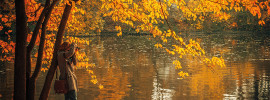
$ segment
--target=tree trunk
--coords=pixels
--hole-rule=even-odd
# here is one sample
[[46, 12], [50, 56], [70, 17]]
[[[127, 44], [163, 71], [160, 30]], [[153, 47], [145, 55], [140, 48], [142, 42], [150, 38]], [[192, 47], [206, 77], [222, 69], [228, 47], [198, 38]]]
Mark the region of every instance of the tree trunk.
[[35, 45], [37, 36], [38, 36], [39, 31], [42, 23], [45, 17], [45, 15], [48, 9], [50, 4], [50, 0], [46, 0], [45, 6], [41, 13], [34, 29], [33, 32], [30, 42], [27, 47], [26, 56], [26, 99], [29, 100], [30, 96], [32, 95], [28, 93], [31, 93], [29, 89], [31, 89], [28, 87], [32, 85], [30, 85], [31, 69], [31, 52], [33, 49]]
[[39, 47], [38, 52], [38, 56], [36, 65], [35, 70], [32, 76], [29, 81], [28, 91], [27, 95], [28, 93], [28, 99], [26, 100], [34, 100], [36, 85], [36, 81], [39, 74], [41, 70], [42, 64], [43, 52], [45, 43], [46, 31], [46, 27], [51, 15], [51, 13], [54, 7], [59, 0], [54, 0], [52, 4], [50, 6], [47, 12], [44, 20], [42, 24], [42, 32], [41, 34]]
[[35, 44], [37, 36], [39, 31], [38, 31], [40, 28], [41, 24], [44, 19], [44, 16], [47, 8], [44, 8], [41, 14], [34, 30], [32, 35], [31, 40], [28, 46], [27, 45], [26, 60], [26, 88], [27, 88], [26, 92], [27, 90], [26, 94], [27, 98], [26, 96], [27, 100], [28, 100], [29, 96], [29, 91], [30, 87], [29, 89], [30, 83], [29, 85], [31, 73], [31, 52]]
[[27, 27], [26, 21], [25, 4], [24, 0], [15, 0], [16, 19], [16, 40], [15, 55], [14, 74], [14, 100], [26, 100], [26, 40], [27, 36], [26, 25]]
[[31, 75], [31, 52], [33, 48], [35, 45], [36, 39], [39, 32], [39, 30], [43, 21], [45, 17], [45, 15], [47, 12], [50, 4], [50, 0], [46, 0], [46, 3], [44, 8], [41, 14], [40, 15], [36, 25], [33, 32], [30, 42], [27, 47], [27, 54], [26, 58], [27, 56], [27, 60], [26, 67], [27, 65], [27, 70], [26, 75], [27, 73], [27, 78], [29, 79]]
[[57, 31], [56, 41], [54, 47], [53, 57], [50, 68], [49, 68], [46, 78], [41, 94], [39, 100], [47, 100], [50, 92], [50, 89], [54, 75], [55, 71], [57, 67], [56, 62], [57, 52], [59, 47], [60, 47], [63, 37], [65, 27], [68, 20], [68, 16], [69, 17], [72, 6], [72, 4], [70, 1], [70, 5], [66, 4], [66, 7], [65, 7], [63, 15], [60, 23], [58, 33]]

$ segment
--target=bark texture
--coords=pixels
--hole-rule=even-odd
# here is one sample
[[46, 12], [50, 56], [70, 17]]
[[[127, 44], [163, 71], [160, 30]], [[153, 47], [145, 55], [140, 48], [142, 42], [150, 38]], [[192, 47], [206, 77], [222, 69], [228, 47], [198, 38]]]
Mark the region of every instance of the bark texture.
[[15, 0], [16, 19], [16, 40], [15, 55], [14, 74], [14, 95], [13, 99], [16, 100], [26, 100], [26, 36], [27, 38], [26, 21], [25, 4], [24, 0]]
[[27, 100], [34, 100], [36, 89], [36, 81], [41, 70], [42, 64], [43, 53], [44, 49], [46, 33], [46, 27], [50, 18], [52, 11], [54, 7], [59, 0], [54, 0], [50, 6], [49, 7], [47, 12], [46, 10], [45, 18], [42, 24], [42, 32], [40, 37], [40, 41], [39, 45], [38, 54], [36, 66], [34, 72], [30, 78], [29, 80], [27, 96]]

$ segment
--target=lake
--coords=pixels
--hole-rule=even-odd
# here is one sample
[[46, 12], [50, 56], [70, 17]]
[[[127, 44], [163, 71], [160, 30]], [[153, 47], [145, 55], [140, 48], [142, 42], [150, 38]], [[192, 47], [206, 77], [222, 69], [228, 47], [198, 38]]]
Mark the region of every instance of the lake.
[[[197, 59], [193, 57], [187, 56], [181, 59], [183, 68], [182, 71], [190, 73], [188, 77], [182, 78], [176, 74], [181, 70], [176, 70], [174, 67], [173, 61], [178, 58], [165, 52], [164, 50], [155, 48], [154, 45], [156, 42], [148, 36], [133, 36], [113, 37], [106, 36], [86, 37], [92, 40], [90, 44], [81, 50], [87, 54], [90, 59], [90, 63], [94, 63], [96, 67], [92, 69], [97, 77], [99, 84], [102, 84], [105, 88], [101, 89], [90, 81], [91, 77], [85, 69], [77, 69], [75, 72], [78, 78], [79, 85], [78, 100], [136, 100], [140, 99], [145, 100], [196, 100], [200, 99], [207, 100], [239, 100], [270, 99], [270, 94], [269, 90], [270, 82], [270, 36], [259, 33], [255, 34], [247, 32], [243, 32], [239, 33], [222, 34], [218, 33], [212, 34], [199, 34], [193, 35], [191, 34], [185, 35], [185, 38], [191, 38], [200, 42], [201, 46], [205, 49], [207, 56], [215, 56], [224, 58], [226, 66], [222, 68], [218, 67], [213, 68], [207, 67]], [[13, 63], [1, 62], [0, 75], [0, 100], [11, 100], [13, 88]], [[46, 72], [42, 72], [37, 81], [37, 88], [36, 99], [39, 96], [46, 76]], [[51, 89], [49, 100], [63, 100], [64, 96], [56, 94]]]

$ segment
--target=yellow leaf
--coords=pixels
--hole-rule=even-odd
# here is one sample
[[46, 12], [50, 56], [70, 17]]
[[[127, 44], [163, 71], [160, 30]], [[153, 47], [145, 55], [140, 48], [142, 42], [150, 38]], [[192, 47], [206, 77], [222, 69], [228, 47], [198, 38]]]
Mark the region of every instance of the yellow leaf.
[[257, 23], [262, 26], [266, 23], [262, 20], [261, 20]]
[[99, 85], [99, 89], [103, 89], [105, 87], [103, 85]]
[[118, 32], [120, 33], [117, 33], [117, 36], [122, 36], [122, 32]]
[[154, 45], [156, 46], [154, 47], [158, 48], [162, 48], [162, 45], [158, 43]]

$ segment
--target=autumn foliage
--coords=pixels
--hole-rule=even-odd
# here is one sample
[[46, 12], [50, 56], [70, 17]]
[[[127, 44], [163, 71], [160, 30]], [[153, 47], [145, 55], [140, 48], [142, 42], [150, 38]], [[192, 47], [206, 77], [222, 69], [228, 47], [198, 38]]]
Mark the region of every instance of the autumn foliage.
[[[121, 26], [128, 26], [135, 32], [146, 32], [151, 34], [153, 40], [158, 42], [153, 46], [164, 50], [168, 53], [176, 56], [180, 59], [183, 59], [183, 56], [192, 56], [198, 59], [206, 66], [210, 68], [217, 66], [224, 67], [225, 65], [222, 57], [210, 57], [206, 56], [205, 51], [201, 48], [200, 43], [192, 39], [185, 40], [185, 39], [181, 37], [182, 33], [173, 29], [173, 26], [168, 19], [176, 19], [177, 22], [182, 22], [187, 21], [194, 22], [192, 25], [199, 29], [203, 27], [202, 23], [209, 20], [205, 19], [208, 18], [215, 22], [220, 22], [230, 20], [233, 16], [233, 12], [238, 12], [247, 11], [258, 19], [258, 25], [264, 25], [269, 20], [270, 10], [270, 5], [269, 7], [270, 0], [81, 0], [73, 8], [66, 29], [67, 34], [64, 38], [65, 41], [78, 43], [82, 47], [89, 44], [90, 41], [71, 36], [82, 35], [90, 35], [90, 33], [102, 32], [106, 20], [103, 19], [107, 18], [116, 23], [121, 23], [114, 26], [114, 31], [118, 31], [117, 36], [122, 36], [125, 29]], [[14, 9], [14, 2], [7, 0], [1, 6], [5, 12], [0, 14], [0, 30], [3, 36], [8, 38], [1, 38], [0, 43], [1, 52], [2, 52], [0, 60], [14, 61], [14, 51], [15, 45], [12, 36], [14, 36], [14, 25], [12, 24], [15, 20]], [[70, 0], [61, 0], [59, 4], [53, 9], [51, 18], [49, 20], [47, 27], [48, 34], [46, 35], [45, 50], [43, 53], [43, 57], [42, 64], [48, 65], [52, 59], [52, 55], [55, 38], [65, 5], [70, 4]], [[25, 0], [26, 8], [27, 21], [29, 25], [29, 28], [27, 41], [30, 42], [32, 34], [31, 24], [36, 23], [44, 7], [44, 3], [33, 0]], [[83, 51], [81, 51], [77, 54], [80, 62], [77, 68], [86, 68], [89, 73], [94, 75], [92, 71], [87, 68], [94, 65], [88, 63], [89, 59]], [[183, 67], [180, 60], [172, 61], [176, 69], [180, 69]], [[187, 73], [180, 70], [179, 76], [184, 77], [190, 75]], [[232, 27], [237, 27], [237, 23], [231, 22]], [[96, 79], [93, 75], [92, 83], [97, 83]], [[48, 67], [44, 67], [40, 70], [45, 71]], [[4, 7], [5, 4], [11, 5], [8, 8]], [[39, 37], [38, 37], [36, 42], [37, 46], [39, 42]], [[34, 54], [33, 61], [38, 55]], [[159, 26], [164, 24], [166, 28]], [[168, 44], [168, 42], [172, 42], [174, 44]], [[177, 13], [172, 13], [173, 10]], [[71, 3], [75, 3], [73, 0]]]

